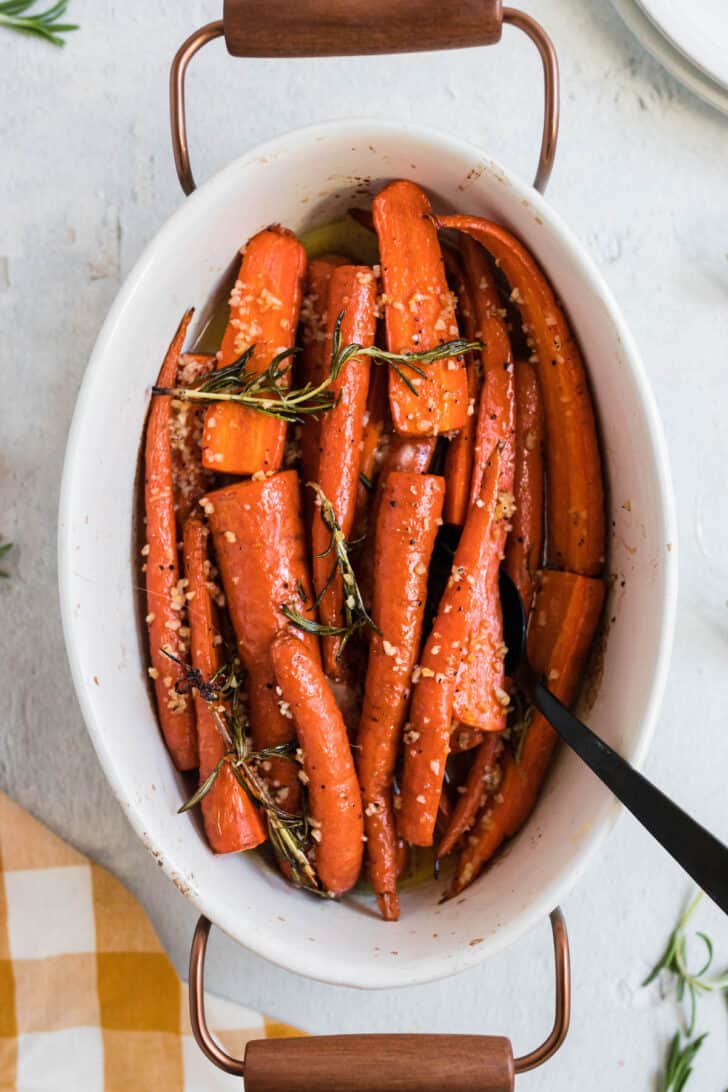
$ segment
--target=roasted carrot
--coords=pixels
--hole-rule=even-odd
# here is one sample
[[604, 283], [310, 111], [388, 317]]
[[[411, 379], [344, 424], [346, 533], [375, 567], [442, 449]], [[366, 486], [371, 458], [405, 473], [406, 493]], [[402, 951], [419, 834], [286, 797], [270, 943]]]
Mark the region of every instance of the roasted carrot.
[[443, 504], [444, 482], [440, 477], [415, 473], [392, 472], [383, 485], [375, 538], [373, 618], [381, 633], [372, 633], [358, 743], [357, 764], [364, 806], [367, 847], [372, 882], [384, 920], [397, 920], [399, 913], [396, 885], [397, 871], [397, 837], [394, 823], [392, 785], [412, 673], [420, 642], [427, 591], [427, 576]]
[[544, 531], [544, 470], [543, 461], [544, 429], [543, 410], [538, 378], [532, 366], [526, 362], [517, 362], [515, 372], [516, 408], [516, 448], [514, 492], [515, 508], [511, 521], [512, 527], [506, 544], [505, 567], [518, 589], [527, 612], [531, 605], [535, 575], [542, 562]]
[[460, 753], [473, 749], [483, 742], [484, 734], [483, 732], [470, 726], [458, 722], [452, 729], [450, 739], [450, 749], [451, 753]]
[[[301, 309], [302, 341], [303, 347], [297, 367], [301, 387], [307, 382], [314, 386], [323, 381], [331, 347], [327, 337], [327, 313], [330, 279], [335, 268], [346, 263], [346, 259], [332, 255], [313, 260], [308, 265], [305, 281], [305, 289]], [[320, 418], [311, 415], [305, 419], [300, 428], [301, 470], [303, 482], [318, 481]], [[304, 509], [309, 517], [313, 515], [313, 493], [304, 497]], [[310, 527], [310, 518], [306, 523]]]
[[360, 474], [372, 485], [376, 476], [378, 450], [387, 424], [388, 409], [387, 398], [387, 368], [379, 366], [374, 368], [370, 374], [370, 380], [361, 449]]
[[453, 717], [453, 702], [458, 669], [469, 643], [469, 629], [477, 573], [489, 564], [495, 537], [500, 457], [497, 451], [486, 470], [478, 503], [471, 508], [456, 550], [450, 579], [442, 596], [432, 631], [426, 641], [420, 664], [413, 674], [414, 691], [410, 713], [410, 726], [406, 735], [398, 827], [400, 834], [414, 845], [432, 845], [439, 799], [442, 789]]
[[362, 866], [364, 829], [360, 793], [345, 724], [318, 658], [297, 634], [279, 635], [272, 644], [271, 653], [276, 679], [284, 701], [290, 709], [303, 756], [302, 779], [307, 787], [310, 812], [316, 844], [316, 870], [325, 890], [340, 895], [356, 883]]
[[486, 800], [497, 788], [500, 774], [497, 765], [497, 761], [503, 746], [501, 737], [494, 733], [488, 733], [479, 747], [469, 771], [464, 790], [459, 796], [437, 850], [438, 859], [448, 855], [465, 832], [471, 828]]
[[512, 298], [519, 306], [533, 350], [533, 360], [540, 381], [545, 413], [548, 508], [549, 518], [547, 557], [550, 566], [586, 575], [598, 575], [603, 568], [605, 548], [604, 492], [598, 438], [589, 387], [580, 351], [566, 318], [547, 279], [531, 255], [511, 233], [488, 220], [471, 216], [450, 216], [439, 219], [440, 226], [460, 230], [482, 243], [499, 263], [512, 288]]
[[[219, 357], [219, 366], [224, 367], [234, 362], [248, 349], [255, 346], [246, 368], [253, 373], [263, 372], [278, 353], [294, 346], [299, 314], [306, 258], [304, 249], [291, 232], [276, 225], [255, 235], [245, 247], [238, 278], [230, 297], [230, 318], [224, 334]], [[203, 464], [207, 469], [232, 474], [251, 474], [279, 469], [284, 455], [286, 425], [283, 420], [234, 403], [219, 403], [207, 409], [203, 438]]]
[[[385, 301], [385, 315], [388, 349], [396, 353], [425, 351], [458, 337], [453, 296], [447, 285], [440, 246], [432, 219], [430, 201], [417, 185], [409, 181], [395, 181], [380, 191], [373, 203], [374, 224], [379, 240]], [[426, 377], [410, 376], [415, 394], [392, 369], [389, 378], [390, 407], [396, 432], [409, 435], [434, 435], [461, 427], [466, 423], [468, 406], [467, 380], [463, 358], [450, 358], [426, 366]]]
[[[169, 655], [185, 661], [187, 653], [186, 631], [184, 614], [185, 592], [180, 578], [175, 511], [172, 457], [170, 437], [171, 397], [154, 394], [147, 423], [145, 446], [145, 484], [146, 542], [142, 551], [145, 558], [147, 614], [151, 666], [149, 672], [154, 684], [160, 724], [165, 741], [176, 766], [180, 771], [197, 768], [197, 743], [193, 706], [187, 694], [177, 692], [177, 684], [184, 682], [184, 668]], [[157, 380], [158, 387], [173, 387], [176, 379], [183, 345], [192, 315], [191, 309], [185, 314], [168, 349]]]
[[[355, 516], [363, 422], [369, 382], [370, 360], [365, 356], [356, 356], [349, 359], [331, 389], [338, 402], [321, 420], [317, 482], [332, 505], [338, 526], [345, 539], [350, 537]], [[340, 336], [344, 345], [357, 344], [368, 349], [374, 342], [376, 323], [376, 284], [373, 272], [366, 266], [342, 265], [332, 271], [329, 288], [327, 330], [327, 345], [331, 344], [334, 332], [341, 314]], [[328, 549], [332, 534], [322, 518], [320, 508], [315, 508], [312, 517], [312, 554], [314, 586], [318, 597], [320, 622], [325, 626], [340, 627], [343, 620], [344, 590], [342, 578]], [[332, 678], [341, 678], [344, 670], [340, 660], [342, 636], [324, 636], [322, 643], [325, 670]]]
[[[208, 494], [202, 501], [213, 535], [215, 551], [240, 658], [248, 673], [248, 694], [253, 742], [255, 749], [267, 748], [290, 742], [295, 736], [293, 724], [277, 692], [271, 653], [271, 643], [277, 634], [291, 627], [280, 607], [285, 604], [291, 605], [303, 616], [314, 619], [313, 596], [307, 565], [298, 476], [295, 471], [284, 471], [266, 479], [240, 482]], [[280, 781], [290, 795], [279, 800], [290, 811], [294, 810], [297, 781], [287, 760], [273, 758], [271, 762], [271, 782]], [[301, 632], [301, 640], [314, 658], [319, 656], [317, 637]]]
[[[178, 532], [180, 539], [189, 514], [195, 509], [199, 500], [212, 485], [213, 474], [202, 466], [202, 438], [205, 408], [190, 401], [173, 399], [171, 404], [170, 433], [175, 503]], [[175, 386], [189, 388], [215, 368], [215, 357], [210, 354], [182, 353]]]
[[[199, 515], [192, 515], [185, 524], [183, 541], [185, 577], [188, 581], [186, 593], [189, 612], [191, 664], [207, 680], [211, 680], [222, 665], [216, 604], [211, 593], [212, 568], [208, 553], [209, 530]], [[206, 834], [212, 850], [219, 853], [243, 851], [255, 847], [267, 839], [266, 830], [258, 809], [237, 780], [229, 764], [225, 763], [220, 768], [211, 787], [200, 802]], [[198, 741], [200, 785], [208, 778], [225, 754], [226, 746], [209, 703], [195, 690], [195, 705]]]
[[[446, 523], [462, 526], [469, 506], [477, 425], [476, 409], [481, 382], [481, 367], [476, 355], [471, 353], [466, 359], [468, 398], [468, 415], [464, 424], [455, 437], [449, 443], [446, 455], [444, 473], [446, 489], [443, 517]], [[450, 284], [458, 300], [461, 331], [468, 340], [476, 340], [477, 323], [472, 295], [460, 259], [450, 251], [443, 251]]]
[[[578, 685], [599, 620], [606, 588], [601, 580], [566, 572], [545, 570], [538, 575], [533, 609], [528, 634], [528, 656], [532, 667], [546, 677], [549, 688], [563, 703], [572, 704], [578, 691]], [[460, 858], [450, 892], [455, 895], [471, 882], [504, 841], [518, 831], [534, 807], [546, 773], [557, 736], [544, 717], [536, 713], [527, 728], [518, 759], [508, 750], [502, 764], [502, 775], [497, 797], [488, 801]]]

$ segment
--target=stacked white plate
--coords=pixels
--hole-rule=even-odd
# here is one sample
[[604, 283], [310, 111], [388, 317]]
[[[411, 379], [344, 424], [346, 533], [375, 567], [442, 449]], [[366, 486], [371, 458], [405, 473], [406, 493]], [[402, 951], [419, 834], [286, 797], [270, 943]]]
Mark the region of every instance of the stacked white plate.
[[647, 50], [690, 90], [718, 109], [728, 114], [728, 0], [649, 0], [613, 0], [614, 5], [626, 23]]

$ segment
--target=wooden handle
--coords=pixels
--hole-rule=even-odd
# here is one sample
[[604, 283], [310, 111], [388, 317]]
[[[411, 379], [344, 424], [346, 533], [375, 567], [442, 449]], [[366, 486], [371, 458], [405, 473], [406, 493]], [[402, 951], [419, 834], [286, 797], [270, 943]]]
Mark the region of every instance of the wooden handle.
[[251, 1041], [245, 1052], [245, 1092], [369, 1092], [373, 1089], [385, 1089], [400, 1092], [498, 1092], [512, 1092], [514, 1085], [514, 1063], [510, 1040], [500, 1037], [454, 1035], [355, 1035]]
[[227, 48], [231, 55], [245, 57], [308, 57], [398, 53], [449, 49], [492, 44], [500, 41], [502, 25], [502, 0], [460, 0], [455, 4], [445, 4], [432, 0], [324, 0], [224, 0], [224, 29]]

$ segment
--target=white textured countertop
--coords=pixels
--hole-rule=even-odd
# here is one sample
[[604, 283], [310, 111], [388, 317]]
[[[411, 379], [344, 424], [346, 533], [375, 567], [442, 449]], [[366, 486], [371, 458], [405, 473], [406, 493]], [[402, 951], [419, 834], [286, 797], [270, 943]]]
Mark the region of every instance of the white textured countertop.
[[[121, 282], [151, 236], [183, 199], [173, 171], [167, 126], [166, 79], [173, 50], [192, 28], [220, 14], [216, 0], [72, 0], [71, 13], [83, 26], [62, 51], [0, 31], [1, 168], [0, 179], [0, 307], [3, 395], [0, 411], [0, 535], [18, 544], [6, 562], [13, 578], [0, 586], [0, 647], [4, 694], [0, 748], [0, 785], [63, 836], [113, 870], [141, 898], [180, 970], [185, 964], [195, 914], [134, 837], [102, 776], [73, 696], [62, 641], [55, 586], [55, 525], [61, 462], [74, 399], [97, 331]], [[728, 674], [725, 669], [728, 632], [728, 440], [728, 121], [683, 90], [643, 52], [606, 1], [536, 0], [523, 4], [550, 30], [560, 55], [563, 93], [562, 132], [549, 198], [585, 243], [616, 295], [641, 348], [661, 409], [670, 448], [680, 527], [680, 599], [672, 674], [647, 773], [727, 840]], [[540, 68], [530, 44], [509, 28], [500, 47], [448, 55], [340, 61], [232, 62], [217, 43], [195, 62], [189, 85], [192, 164], [201, 179], [266, 137], [315, 120], [358, 113], [430, 124], [469, 139], [526, 177], [535, 168], [541, 113]], [[557, 1092], [589, 1086], [602, 1092], [649, 1089], [676, 1018], [672, 1003], [637, 987], [668, 933], [690, 884], [630, 818], [622, 817], [602, 856], [564, 905], [572, 940], [575, 982], [573, 1031], [557, 1061], [520, 1081], [518, 1088]], [[287, 975], [215, 936], [210, 965], [210, 987], [313, 1031], [414, 1030], [505, 1032], [519, 1051], [530, 1049], [545, 1031], [551, 1015], [551, 953], [546, 923], [518, 946], [459, 978], [407, 991], [370, 995], [321, 986]], [[728, 1070], [725, 1009], [715, 997], [701, 1003], [698, 1027], [712, 1030], [688, 1088], [693, 1092], [722, 1092]], [[722, 956], [728, 957], [728, 925], [705, 908]]]

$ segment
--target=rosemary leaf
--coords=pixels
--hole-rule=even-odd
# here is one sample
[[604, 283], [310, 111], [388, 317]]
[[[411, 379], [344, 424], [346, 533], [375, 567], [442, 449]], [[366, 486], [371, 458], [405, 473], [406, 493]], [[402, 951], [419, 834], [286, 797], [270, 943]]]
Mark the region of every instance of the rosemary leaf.
[[680, 1031], [677, 1030], [671, 1042], [665, 1067], [661, 1077], [660, 1092], [682, 1092], [692, 1072], [692, 1067], [695, 1057], [707, 1036], [706, 1032], [697, 1038], [682, 1044]]
[[[0, 559], [5, 557], [13, 547], [13, 543], [9, 542], [4, 543], [0, 543]], [[6, 571], [0, 568], [0, 579], [8, 579], [10, 574]]]
[[197, 790], [178, 810], [178, 814], [182, 814], [193, 808], [202, 801], [212, 788], [219, 773], [226, 761], [226, 757], [222, 757], [213, 770], [202, 783]]
[[26, 15], [37, 0], [4, 0], [0, 5], [0, 25], [22, 33], [38, 36], [57, 46], [63, 46], [65, 42], [63, 34], [79, 29], [77, 24], [64, 23], [60, 21], [68, 5], [68, 0], [59, 0], [43, 12]]

